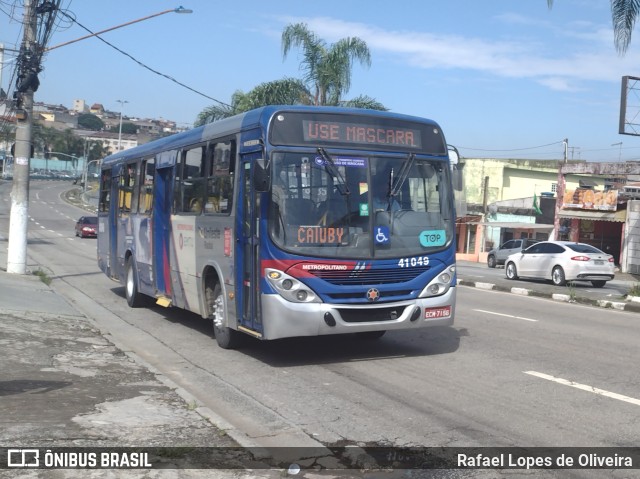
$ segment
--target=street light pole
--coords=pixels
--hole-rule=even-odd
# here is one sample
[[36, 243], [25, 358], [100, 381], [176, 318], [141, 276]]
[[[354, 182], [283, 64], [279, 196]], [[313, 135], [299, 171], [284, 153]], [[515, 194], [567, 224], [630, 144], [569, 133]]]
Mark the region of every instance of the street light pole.
[[193, 11], [189, 9], [183, 8], [181, 5], [180, 7], [163, 11], [158, 13], [154, 14], [138, 19], [113, 27], [94, 33], [48, 48], [44, 51], [48, 52], [54, 49], [74, 43], [91, 37], [97, 36], [104, 33], [126, 26], [146, 20], [162, 15], [169, 13], [192, 13]]
[[95, 163], [100, 164], [101, 160], [102, 159], [95, 159], [97, 160], [93, 160], [86, 162], [85, 160], [85, 168], [84, 168], [82, 184], [83, 193], [86, 193], [87, 187], [88, 174], [89, 166], [91, 163]]
[[123, 112], [124, 104], [129, 102], [126, 100], [117, 100], [115, 101], [121, 104], [120, 115], [119, 127], [118, 144], [118, 152], [121, 151], [121, 146], [122, 126]]

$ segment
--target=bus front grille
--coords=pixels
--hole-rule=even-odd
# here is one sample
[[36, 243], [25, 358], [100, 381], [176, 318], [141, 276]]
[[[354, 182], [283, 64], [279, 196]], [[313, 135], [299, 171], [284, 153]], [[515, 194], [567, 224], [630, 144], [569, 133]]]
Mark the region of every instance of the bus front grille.
[[414, 279], [424, 272], [430, 270], [429, 266], [422, 267], [383, 269], [373, 269], [342, 271], [323, 271], [317, 270], [311, 272], [317, 277], [333, 285], [356, 285], [379, 284], [389, 284], [406, 282]]

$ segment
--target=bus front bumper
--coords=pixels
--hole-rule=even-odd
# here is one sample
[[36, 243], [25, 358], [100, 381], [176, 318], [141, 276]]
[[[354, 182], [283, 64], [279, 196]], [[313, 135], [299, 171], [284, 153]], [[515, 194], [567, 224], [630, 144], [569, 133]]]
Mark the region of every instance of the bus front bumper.
[[[290, 337], [344, 334], [385, 330], [405, 330], [439, 326], [448, 326], [453, 324], [455, 311], [456, 287], [452, 287], [442, 296], [389, 303], [379, 303], [368, 305], [349, 305], [318, 303], [294, 303], [286, 300], [277, 294], [262, 295], [262, 313], [264, 328], [264, 339], [274, 339]], [[391, 318], [380, 319], [380, 310], [391, 311]], [[366, 318], [379, 318], [373, 321]], [[393, 313], [397, 310], [397, 318]]]

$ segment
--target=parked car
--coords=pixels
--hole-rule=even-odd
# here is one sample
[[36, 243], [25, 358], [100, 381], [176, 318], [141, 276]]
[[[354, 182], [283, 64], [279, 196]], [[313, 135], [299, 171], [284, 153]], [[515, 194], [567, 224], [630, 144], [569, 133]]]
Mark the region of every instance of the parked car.
[[590, 281], [594, 287], [603, 287], [607, 281], [614, 279], [614, 259], [612, 255], [607, 254], [591, 245], [564, 241], [543, 241], [535, 244], [521, 252], [510, 255], [506, 260], [505, 269], [506, 278], [514, 280], [523, 277], [537, 278], [551, 280], [556, 286], [563, 286], [568, 282], [577, 280]]
[[98, 220], [97, 216], [82, 216], [77, 220], [75, 227], [75, 235], [82, 238], [89, 237], [97, 237]]
[[501, 246], [499, 248], [495, 248], [489, 251], [487, 259], [488, 268], [494, 268], [498, 265], [503, 265], [508, 257], [512, 254], [520, 252], [539, 241], [539, 240], [525, 238], [523, 239], [514, 239], [507, 241]]

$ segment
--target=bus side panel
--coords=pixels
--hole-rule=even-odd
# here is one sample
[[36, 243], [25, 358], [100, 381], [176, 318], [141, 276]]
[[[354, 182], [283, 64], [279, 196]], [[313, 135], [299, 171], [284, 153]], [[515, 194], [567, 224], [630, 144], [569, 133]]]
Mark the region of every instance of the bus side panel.
[[196, 220], [197, 216], [173, 215], [171, 219], [171, 255], [170, 259], [171, 269], [171, 277], [173, 293], [173, 305], [199, 313], [198, 282], [196, 276], [196, 259], [195, 242]]

